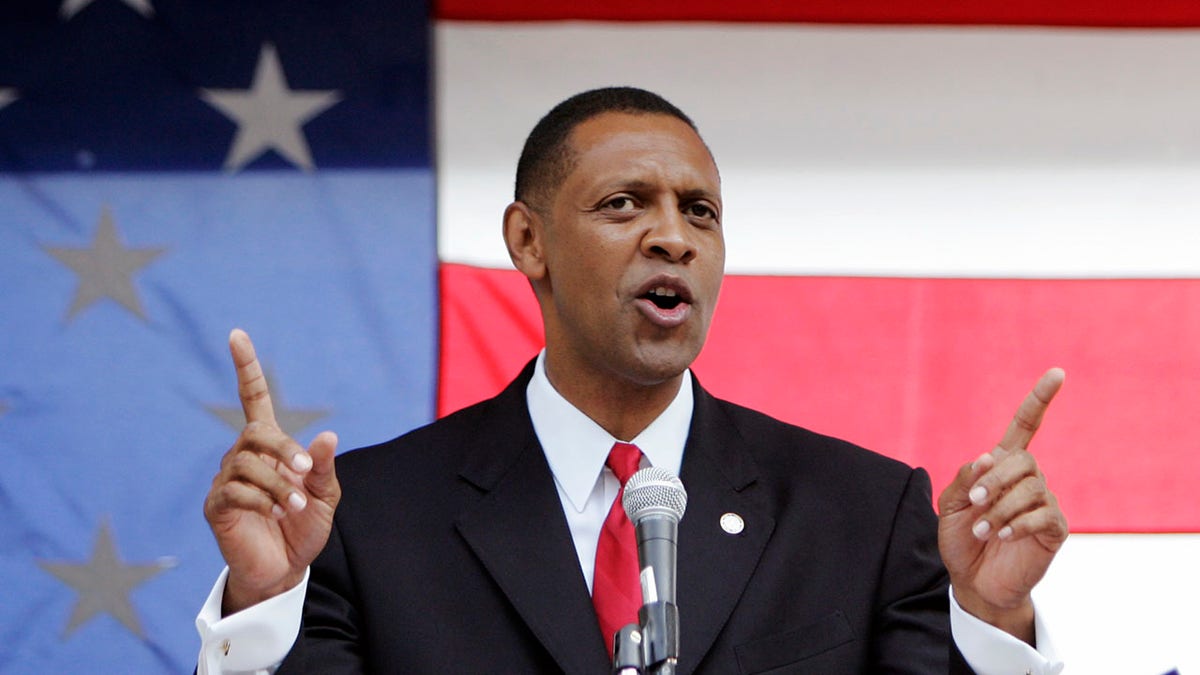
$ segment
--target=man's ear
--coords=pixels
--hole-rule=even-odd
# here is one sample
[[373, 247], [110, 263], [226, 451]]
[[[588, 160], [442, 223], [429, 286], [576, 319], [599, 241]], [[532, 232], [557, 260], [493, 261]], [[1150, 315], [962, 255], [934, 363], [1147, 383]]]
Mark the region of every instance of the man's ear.
[[532, 282], [541, 280], [546, 275], [546, 264], [544, 256], [544, 225], [539, 215], [522, 201], [513, 201], [504, 211], [503, 234], [510, 257], [515, 267], [520, 271]]

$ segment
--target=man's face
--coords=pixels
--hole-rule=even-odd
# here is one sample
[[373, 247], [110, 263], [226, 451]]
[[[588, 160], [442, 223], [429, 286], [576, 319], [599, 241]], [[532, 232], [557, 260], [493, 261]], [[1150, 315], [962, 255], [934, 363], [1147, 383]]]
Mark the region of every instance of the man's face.
[[724, 254], [719, 173], [705, 144], [687, 124], [669, 115], [606, 113], [579, 124], [569, 138], [575, 161], [548, 206], [544, 234], [545, 279], [540, 280], [551, 378], [598, 376], [629, 384], [654, 385], [679, 375], [697, 357], [705, 340], [723, 276]]

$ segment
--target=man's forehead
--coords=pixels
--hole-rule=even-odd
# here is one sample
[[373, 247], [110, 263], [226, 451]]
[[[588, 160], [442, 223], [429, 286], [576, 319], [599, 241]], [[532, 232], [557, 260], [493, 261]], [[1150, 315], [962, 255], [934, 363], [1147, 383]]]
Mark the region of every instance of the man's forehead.
[[[611, 162], [621, 160], [632, 166], [642, 163], [648, 165], [667, 156], [677, 164], [682, 160], [700, 172], [713, 171], [719, 187], [719, 173], [710, 151], [697, 132], [686, 122], [671, 115], [656, 113], [639, 113], [605, 112], [583, 121], [573, 129], [567, 140], [567, 151], [570, 156], [568, 173], [573, 173], [584, 155], [597, 156]], [[639, 180], [634, 176], [629, 176], [629, 181]]]
[[596, 143], [612, 137], [624, 134], [652, 134], [675, 135], [693, 140], [703, 145], [699, 135], [688, 123], [672, 115], [654, 112], [647, 113], [635, 112], [607, 111], [590, 117], [576, 125], [568, 136], [568, 143], [576, 149], [583, 145]]

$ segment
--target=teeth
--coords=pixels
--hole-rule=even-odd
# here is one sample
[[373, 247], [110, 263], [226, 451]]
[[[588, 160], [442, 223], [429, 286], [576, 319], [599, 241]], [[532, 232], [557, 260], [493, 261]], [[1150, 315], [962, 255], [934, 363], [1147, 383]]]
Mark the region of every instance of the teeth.
[[678, 294], [672, 289], [664, 287], [655, 287], [651, 292], [652, 294], [660, 296], [669, 297], [674, 297]]

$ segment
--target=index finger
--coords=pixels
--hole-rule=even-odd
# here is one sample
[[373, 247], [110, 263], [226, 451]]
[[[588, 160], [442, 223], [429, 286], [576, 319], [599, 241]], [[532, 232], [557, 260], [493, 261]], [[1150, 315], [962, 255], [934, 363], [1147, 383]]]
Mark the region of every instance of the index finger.
[[1055, 367], [1048, 370], [1038, 381], [1019, 406], [998, 446], [1011, 451], [1026, 449], [1039, 428], [1045, 413], [1050, 403], [1063, 384], [1066, 373], [1060, 368]]
[[231, 330], [229, 338], [230, 350], [237, 374], [239, 397], [247, 423], [258, 421], [267, 423], [278, 428], [267, 383], [248, 333], [238, 328]]

